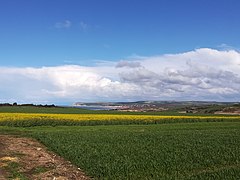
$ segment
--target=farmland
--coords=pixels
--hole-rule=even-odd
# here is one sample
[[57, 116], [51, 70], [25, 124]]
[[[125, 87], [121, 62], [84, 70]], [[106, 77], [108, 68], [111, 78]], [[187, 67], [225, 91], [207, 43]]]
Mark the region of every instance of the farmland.
[[25, 112], [11, 113], [4, 112], [0, 113], [0, 134], [11, 134], [32, 137], [38, 140], [44, 144], [51, 150], [70, 161], [82, 169], [87, 175], [96, 179], [240, 179], [240, 121], [238, 116], [204, 116], [200, 115], [190, 116], [182, 116], [178, 115], [166, 116], [160, 115], [120, 114], [98, 113], [92, 114], [86, 111], [77, 114], [75, 109], [67, 111], [75, 111], [71, 113], [58, 114], [51, 112], [44, 113], [44, 110], [40, 108], [36, 114], [33, 110], [26, 109]]
[[15, 126], [21, 127], [42, 126], [53, 126], [66, 125], [70, 126], [77, 125], [121, 125], [126, 124], [124, 125], [134, 124], [156, 124], [169, 123], [173, 123], [180, 122], [178, 123], [189, 122], [212, 122], [219, 121], [217, 122], [224, 121], [239, 121], [239, 116], [218, 116], [217, 118], [213, 116], [188, 116], [178, 115], [173, 116], [165, 115], [166, 116], [160, 115], [134, 115], [128, 114], [130, 115], [118, 114], [61, 114], [27, 113], [0, 113], [0, 125]]

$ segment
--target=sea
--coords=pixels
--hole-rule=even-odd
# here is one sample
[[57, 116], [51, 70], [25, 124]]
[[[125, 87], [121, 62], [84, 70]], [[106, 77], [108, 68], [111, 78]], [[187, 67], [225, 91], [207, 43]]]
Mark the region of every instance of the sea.
[[77, 106], [73, 106], [71, 107], [84, 109], [91, 110], [113, 110], [117, 108], [113, 106], [93, 106], [83, 105], [79, 105]]

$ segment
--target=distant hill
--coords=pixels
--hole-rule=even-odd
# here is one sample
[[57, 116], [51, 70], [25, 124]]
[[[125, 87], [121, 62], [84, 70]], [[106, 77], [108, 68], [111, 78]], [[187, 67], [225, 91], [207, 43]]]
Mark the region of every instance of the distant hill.
[[74, 103], [73, 107], [74, 106], [79, 107], [87, 109], [96, 108], [102, 109], [106, 108], [106, 110], [109, 109], [120, 111], [144, 112], [148, 112], [153, 111], [157, 112], [162, 111], [168, 111], [182, 113], [191, 113], [212, 114], [217, 112], [220, 113], [223, 111], [224, 114], [224, 110], [229, 109], [235, 112], [240, 112], [240, 103], [236, 102], [225, 102], [205, 101], [138, 101], [134, 102], [102, 102], [88, 103], [80, 102]]

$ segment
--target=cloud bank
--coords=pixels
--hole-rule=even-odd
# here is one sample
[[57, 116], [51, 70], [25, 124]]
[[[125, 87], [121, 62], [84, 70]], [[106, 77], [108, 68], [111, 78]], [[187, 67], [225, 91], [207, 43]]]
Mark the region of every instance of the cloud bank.
[[234, 50], [218, 50], [206, 48], [196, 49], [196, 50], [178, 54], [168, 54], [150, 57], [140, 57], [133, 60], [126, 59], [115, 62], [103, 63], [92, 67], [88, 67], [75, 65], [67, 65], [63, 66], [35, 68], [31, 67], [22, 68], [4, 67], [0, 67], [0, 102], [11, 102], [16, 101], [22, 103], [67, 103], [79, 101], [125, 101], [148, 100], [204, 100], [227, 101], [240, 101], [240, 53]]

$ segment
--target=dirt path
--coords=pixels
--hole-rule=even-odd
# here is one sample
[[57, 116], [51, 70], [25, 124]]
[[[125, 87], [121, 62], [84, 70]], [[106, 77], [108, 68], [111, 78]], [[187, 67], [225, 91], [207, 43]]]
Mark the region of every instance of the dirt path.
[[80, 180], [91, 179], [86, 177], [82, 171], [78, 168], [74, 166], [69, 162], [47, 150], [44, 146], [35, 140], [28, 138], [17, 137], [8, 135], [0, 135], [0, 180], [4, 180], [8, 178], [21, 180], [19, 179], [27, 180], [25, 179], [34, 180]]

